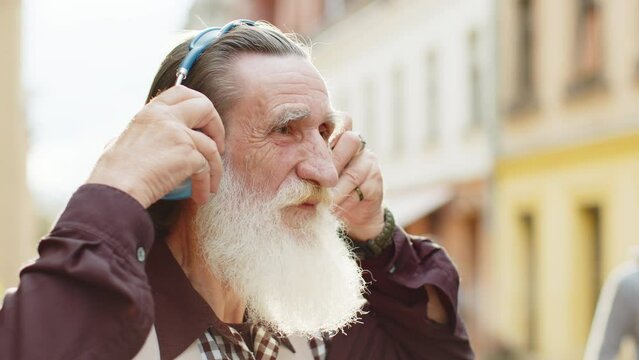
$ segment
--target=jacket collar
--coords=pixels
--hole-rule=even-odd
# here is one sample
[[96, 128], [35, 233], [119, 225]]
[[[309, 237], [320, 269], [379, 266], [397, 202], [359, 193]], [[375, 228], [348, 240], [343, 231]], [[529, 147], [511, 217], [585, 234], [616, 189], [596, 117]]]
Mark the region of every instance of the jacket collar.
[[[174, 359], [184, 351], [208, 329], [224, 337], [227, 341], [238, 345], [238, 340], [232, 334], [228, 325], [222, 322], [212, 310], [208, 304], [193, 287], [174, 257], [163, 239], [156, 239], [149, 256], [146, 268], [154, 300], [155, 326], [159, 343], [161, 359]], [[233, 327], [246, 337], [248, 333], [248, 322]], [[279, 341], [291, 350], [295, 352], [288, 338], [282, 337]]]

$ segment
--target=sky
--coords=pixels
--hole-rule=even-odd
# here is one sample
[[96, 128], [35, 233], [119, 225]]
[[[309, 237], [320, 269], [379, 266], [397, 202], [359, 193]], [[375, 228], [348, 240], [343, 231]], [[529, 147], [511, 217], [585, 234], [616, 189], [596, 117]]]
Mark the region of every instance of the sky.
[[164, 56], [176, 42], [182, 31], [192, 0], [23, 0], [23, 22], [22, 73], [25, 92], [25, 107], [29, 131], [28, 174], [29, 185], [40, 213], [53, 216], [60, 211], [75, 189], [85, 182], [94, 164], [106, 144], [123, 130], [128, 122], [142, 107], [154, 75]]

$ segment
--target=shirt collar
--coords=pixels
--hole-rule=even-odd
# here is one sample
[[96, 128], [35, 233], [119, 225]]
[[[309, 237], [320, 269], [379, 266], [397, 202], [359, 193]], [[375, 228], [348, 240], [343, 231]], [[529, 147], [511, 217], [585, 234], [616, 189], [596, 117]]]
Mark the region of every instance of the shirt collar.
[[[179, 355], [185, 350], [209, 328], [216, 333], [223, 336], [227, 341], [237, 344], [238, 340], [232, 334], [228, 326], [217, 317], [208, 304], [193, 287], [174, 257], [163, 239], [156, 239], [148, 258], [146, 269], [153, 294], [154, 301], [155, 325], [160, 351], [161, 359], [173, 359]], [[279, 341], [291, 350], [295, 352], [288, 338], [280, 336]]]

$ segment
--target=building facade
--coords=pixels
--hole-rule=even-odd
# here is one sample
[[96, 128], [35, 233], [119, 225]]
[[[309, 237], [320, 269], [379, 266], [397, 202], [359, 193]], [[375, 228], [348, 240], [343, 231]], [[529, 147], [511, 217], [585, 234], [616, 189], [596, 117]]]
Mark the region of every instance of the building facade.
[[196, 0], [191, 8], [186, 27], [190, 29], [198, 29], [210, 26], [221, 26], [229, 21], [240, 18], [265, 20], [277, 26], [284, 31], [295, 32], [305, 35], [312, 35], [321, 29], [327, 19], [331, 18], [332, 13], [339, 14], [341, 7], [331, 11], [330, 0], [307, 0], [303, 1], [289, 0]]
[[584, 0], [559, 1], [541, 0], [498, 1], [498, 34], [500, 134], [495, 178], [494, 237], [487, 261], [492, 262], [485, 302], [494, 305], [485, 309], [492, 320], [489, 330], [510, 347], [539, 359], [578, 359], [582, 358], [597, 298], [603, 281], [613, 267], [623, 262], [631, 245], [639, 243], [639, 55], [639, 0], [610, 1]]
[[4, 229], [0, 241], [0, 291], [9, 287], [17, 285], [19, 269], [24, 262], [35, 254], [35, 226], [26, 175], [27, 131], [23, 109], [20, 60], [21, 26], [21, 3], [17, 0], [9, 0], [0, 2], [0, 42], [3, 48], [3, 54], [0, 58], [0, 94], [0, 165], [0, 228]]
[[494, 63], [494, 10], [492, 1], [407, 1], [370, 1], [344, 13], [314, 36], [313, 61], [327, 80], [334, 107], [352, 114], [355, 129], [364, 136], [369, 146], [379, 157], [384, 173], [386, 205], [393, 211], [399, 223], [412, 233], [427, 235], [444, 245], [459, 268], [462, 280], [460, 307], [470, 333], [473, 344], [480, 357], [488, 350], [489, 339], [483, 335], [480, 309], [484, 267], [482, 257], [488, 246], [490, 178], [493, 168], [495, 102]]

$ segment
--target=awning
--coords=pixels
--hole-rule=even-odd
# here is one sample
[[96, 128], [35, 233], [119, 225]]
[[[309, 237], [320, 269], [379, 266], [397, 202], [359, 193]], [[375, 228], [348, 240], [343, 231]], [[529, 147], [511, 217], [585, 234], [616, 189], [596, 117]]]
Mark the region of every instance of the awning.
[[451, 186], [440, 185], [391, 191], [386, 192], [384, 203], [392, 212], [398, 225], [403, 226], [409, 225], [420, 218], [430, 214], [443, 206], [452, 200], [454, 193]]

